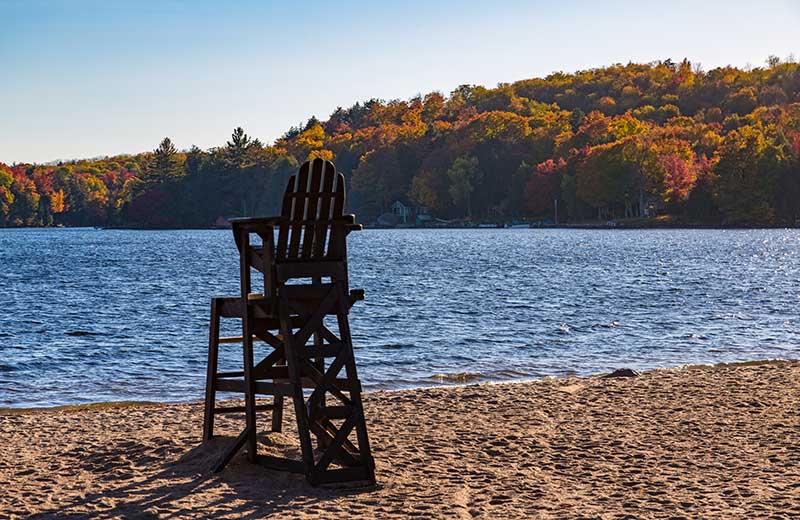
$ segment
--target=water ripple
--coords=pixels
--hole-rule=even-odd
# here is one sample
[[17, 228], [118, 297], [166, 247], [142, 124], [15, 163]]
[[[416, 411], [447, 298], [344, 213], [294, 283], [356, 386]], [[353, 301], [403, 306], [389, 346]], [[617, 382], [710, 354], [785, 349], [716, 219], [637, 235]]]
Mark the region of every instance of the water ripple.
[[[351, 236], [351, 285], [366, 289], [367, 299], [352, 310], [351, 323], [361, 378], [372, 389], [596, 373], [622, 366], [642, 368], [769, 358], [799, 358], [800, 234], [797, 230], [655, 230], [606, 232], [574, 230], [370, 230]], [[201, 399], [205, 368], [209, 297], [238, 293], [236, 249], [228, 231], [104, 231], [89, 229], [0, 230], [0, 258], [3, 312], [0, 321], [0, 402], [4, 406], [37, 406], [111, 400], [187, 401]], [[233, 371], [242, 361], [237, 345], [223, 345], [220, 368]], [[237, 323], [223, 324], [226, 334], [237, 334]]]

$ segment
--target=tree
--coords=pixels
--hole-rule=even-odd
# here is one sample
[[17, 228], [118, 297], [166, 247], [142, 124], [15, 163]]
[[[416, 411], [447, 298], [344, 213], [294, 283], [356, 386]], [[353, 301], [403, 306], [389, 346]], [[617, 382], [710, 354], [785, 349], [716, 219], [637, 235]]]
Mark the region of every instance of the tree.
[[235, 172], [240, 171], [252, 165], [253, 159], [251, 152], [254, 148], [262, 146], [258, 140], [252, 140], [244, 131], [242, 127], [236, 127], [232, 133], [231, 140], [226, 142], [226, 146], [222, 152], [222, 157], [226, 168]]
[[475, 190], [477, 185], [482, 181], [483, 176], [480, 170], [477, 158], [469, 156], [463, 156], [456, 159], [447, 173], [450, 183], [449, 192], [455, 205], [462, 205], [466, 207], [466, 215], [471, 218], [472, 214], [472, 195]]
[[770, 224], [774, 217], [774, 210], [772, 206], [775, 184], [779, 169], [779, 164], [783, 158], [782, 153], [766, 134], [763, 127], [748, 125], [732, 132], [724, 139], [719, 152], [719, 159], [715, 168], [718, 205], [731, 224]]
[[530, 179], [533, 169], [530, 164], [523, 160], [511, 177], [508, 189], [507, 201], [512, 215], [517, 216], [526, 214], [526, 185]]
[[222, 206], [221, 210], [231, 213], [239, 211], [242, 216], [250, 216], [259, 208], [265, 199], [264, 189], [269, 182], [268, 173], [268, 155], [261, 142], [257, 139], [251, 139], [241, 127], [236, 127], [225, 147], [215, 151], [213, 159], [215, 168], [220, 176], [219, 181], [223, 184], [220, 188], [225, 197], [230, 203]]
[[626, 156], [626, 147], [627, 141], [594, 146], [579, 163], [576, 168], [576, 193], [579, 198], [597, 210], [598, 219], [616, 216], [616, 208], [624, 207], [626, 213], [630, 214], [630, 206], [639, 184], [635, 166]]
[[554, 201], [559, 198], [561, 185], [561, 178], [566, 170], [567, 162], [560, 158], [557, 162], [550, 159], [537, 165], [525, 186], [526, 208], [530, 214], [537, 215], [542, 215], [554, 210]]
[[12, 202], [9, 209], [9, 214], [8, 218], [17, 225], [24, 225], [28, 226], [37, 225], [41, 223], [37, 216], [37, 211], [39, 206], [40, 196], [33, 181], [24, 175], [17, 175], [11, 184]]
[[688, 196], [686, 207], [687, 214], [692, 218], [701, 221], [716, 221], [719, 215], [719, 211], [716, 205], [713, 194], [714, 189], [713, 172], [715, 165], [713, 160], [701, 155], [697, 160], [694, 166], [697, 175], [697, 179], [694, 186]]
[[177, 151], [169, 137], [165, 137], [153, 152], [153, 156], [145, 173], [145, 177], [149, 185], [153, 185], [176, 181], [183, 173], [180, 163], [177, 156]]
[[237, 127], [224, 145], [205, 152], [196, 147], [182, 154], [168, 138], [151, 152], [49, 165], [0, 165], [0, 225], [42, 225], [54, 220], [69, 225], [129, 224], [175, 226], [208, 226], [220, 216], [267, 214], [278, 210], [287, 177], [296, 171], [298, 161], [318, 157], [334, 160], [348, 181], [350, 205], [369, 221], [397, 199], [411, 198], [445, 219], [487, 212], [523, 217], [547, 213], [551, 196], [561, 197], [563, 213], [576, 220], [586, 217], [591, 207], [597, 217], [640, 215], [648, 199], [659, 199], [662, 211], [707, 221], [743, 224], [794, 224], [800, 216], [800, 151], [800, 64], [770, 57], [768, 67], [743, 70], [728, 66], [705, 71], [685, 60], [620, 65], [528, 79], [491, 88], [463, 85], [447, 96], [436, 92], [404, 100], [370, 100], [335, 110], [325, 122], [312, 116], [267, 147]]
[[387, 211], [392, 202], [402, 197], [409, 192], [411, 179], [410, 174], [402, 167], [397, 147], [382, 147], [365, 153], [353, 175], [353, 183], [352, 188], [361, 194], [365, 203], [378, 205], [383, 212]]
[[1, 163], [0, 166], [0, 224], [6, 224], [11, 207], [14, 202], [14, 196], [11, 190], [13, 179], [11, 172], [7, 171]]

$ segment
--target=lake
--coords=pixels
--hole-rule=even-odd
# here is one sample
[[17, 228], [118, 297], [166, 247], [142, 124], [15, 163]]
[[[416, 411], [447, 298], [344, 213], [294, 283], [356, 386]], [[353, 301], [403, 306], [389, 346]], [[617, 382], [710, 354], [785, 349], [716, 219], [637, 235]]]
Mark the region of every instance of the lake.
[[[366, 300], [355, 305], [350, 318], [361, 379], [367, 389], [393, 389], [436, 384], [594, 374], [623, 366], [638, 369], [800, 356], [800, 230], [664, 230], [468, 229], [462, 230], [367, 230], [350, 236], [351, 286], [366, 289]], [[145, 231], [78, 229], [0, 229], [0, 406], [24, 407], [120, 400], [179, 402], [202, 399], [205, 376], [209, 299], [214, 296], [238, 293], [238, 259], [230, 230]], [[241, 359], [241, 347], [223, 344], [222, 366], [233, 369]], [[237, 324], [231, 321], [226, 332], [236, 334]]]

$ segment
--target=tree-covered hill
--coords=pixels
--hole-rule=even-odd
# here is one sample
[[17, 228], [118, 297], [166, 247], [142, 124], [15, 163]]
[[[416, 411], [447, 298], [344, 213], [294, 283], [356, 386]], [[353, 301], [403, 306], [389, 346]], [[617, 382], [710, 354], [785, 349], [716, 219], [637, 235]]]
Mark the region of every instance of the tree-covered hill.
[[267, 146], [238, 129], [222, 147], [178, 152], [167, 138], [153, 152], [48, 165], [0, 164], [0, 226], [73, 225], [187, 226], [208, 227], [220, 216], [274, 214], [286, 181], [302, 161], [314, 156], [333, 160], [349, 181], [349, 207], [368, 223], [387, 211], [395, 199], [424, 208], [438, 218], [504, 219], [551, 218], [557, 201], [560, 220], [573, 222], [660, 214], [675, 215], [686, 221], [736, 225], [794, 225], [800, 217], [800, 68], [796, 62], [770, 58], [764, 67], [745, 70], [726, 66], [705, 72], [686, 61], [620, 65], [503, 84], [493, 88], [463, 85], [447, 96], [436, 92], [404, 101], [374, 100], [335, 110], [325, 122], [312, 118]]

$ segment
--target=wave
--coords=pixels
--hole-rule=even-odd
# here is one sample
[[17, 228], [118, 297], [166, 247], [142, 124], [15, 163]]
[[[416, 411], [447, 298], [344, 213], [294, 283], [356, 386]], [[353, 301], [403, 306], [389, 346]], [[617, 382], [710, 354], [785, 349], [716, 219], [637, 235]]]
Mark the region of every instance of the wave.
[[435, 374], [429, 379], [442, 383], [464, 383], [487, 379], [486, 375], [480, 373], [466, 372], [460, 372], [462, 373], [440, 374]]
[[505, 369], [503, 370], [493, 371], [489, 373], [473, 372], [445, 373], [435, 374], [428, 379], [441, 383], [452, 383], [461, 384], [479, 381], [488, 381], [499, 380], [516, 379], [529, 376], [529, 373], [512, 369]]

